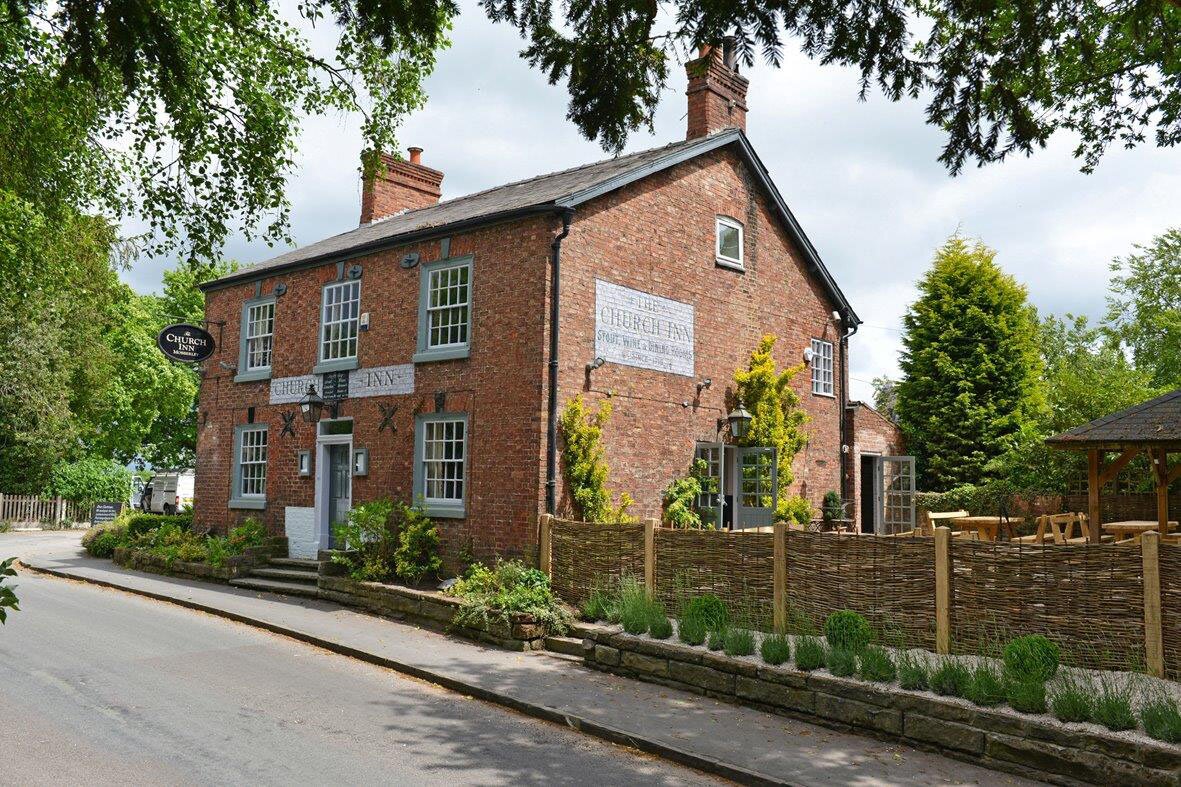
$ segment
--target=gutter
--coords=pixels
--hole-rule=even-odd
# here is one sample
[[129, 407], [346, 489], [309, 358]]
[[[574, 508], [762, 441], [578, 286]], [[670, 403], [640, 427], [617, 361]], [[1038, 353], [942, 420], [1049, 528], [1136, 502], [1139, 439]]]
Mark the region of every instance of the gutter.
[[551, 246], [550, 340], [549, 344], [546, 459], [545, 502], [547, 514], [554, 515], [556, 510], [557, 435], [560, 294], [560, 269], [562, 241], [568, 236], [574, 209], [566, 206], [561, 212], [562, 230], [554, 239]]

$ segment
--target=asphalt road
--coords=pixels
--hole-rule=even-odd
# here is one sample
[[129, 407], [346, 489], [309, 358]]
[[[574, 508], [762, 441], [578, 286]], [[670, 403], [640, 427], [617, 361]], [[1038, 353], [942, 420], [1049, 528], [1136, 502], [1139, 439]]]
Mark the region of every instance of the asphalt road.
[[[0, 784], [480, 784], [517, 783], [599, 784], [692, 784], [713, 782], [712, 778], [378, 668], [219, 618], [127, 594], [23, 572], [17, 579], [21, 607], [0, 630], [0, 718], [3, 724]], [[10, 552], [17, 544], [6, 538], [3, 548]]]

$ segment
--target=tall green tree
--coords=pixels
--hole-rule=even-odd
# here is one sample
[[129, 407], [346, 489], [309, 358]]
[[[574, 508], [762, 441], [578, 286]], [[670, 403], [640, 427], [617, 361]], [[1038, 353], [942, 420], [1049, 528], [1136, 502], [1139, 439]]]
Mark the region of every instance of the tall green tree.
[[1038, 325], [1035, 310], [1026, 301], [1026, 289], [995, 265], [995, 252], [982, 243], [954, 235], [937, 251], [931, 268], [918, 283], [919, 297], [905, 315], [901, 367], [904, 375], [897, 390], [898, 416], [910, 450], [917, 458], [917, 472], [921, 488], [928, 491], [944, 491], [963, 483], [978, 483], [985, 479], [985, 465], [1011, 448], [1044, 411], [1043, 366], [1038, 350]]
[[1148, 246], [1136, 245], [1136, 253], [1114, 260], [1111, 267], [1113, 274], [1107, 312], [1108, 335], [1131, 350], [1137, 368], [1148, 371], [1154, 386], [1164, 389], [1181, 388], [1181, 227], [1175, 227], [1154, 238]]

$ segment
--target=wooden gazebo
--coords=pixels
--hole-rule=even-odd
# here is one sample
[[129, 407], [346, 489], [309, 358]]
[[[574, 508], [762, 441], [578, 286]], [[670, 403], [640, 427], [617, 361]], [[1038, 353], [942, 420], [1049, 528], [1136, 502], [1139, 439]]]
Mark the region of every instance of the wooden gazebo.
[[[1181, 389], [1180, 389], [1074, 428], [1046, 440], [1047, 445], [1058, 449], [1087, 451], [1089, 463], [1088, 484], [1088, 516], [1091, 542], [1098, 543], [1100, 535], [1100, 490], [1142, 451], [1150, 457], [1155, 483], [1159, 532], [1165, 533], [1169, 519], [1168, 504], [1168, 486], [1181, 476], [1181, 461], [1170, 468], [1168, 464], [1169, 453], [1181, 453]], [[1119, 452], [1117, 458], [1105, 463], [1107, 452]]]

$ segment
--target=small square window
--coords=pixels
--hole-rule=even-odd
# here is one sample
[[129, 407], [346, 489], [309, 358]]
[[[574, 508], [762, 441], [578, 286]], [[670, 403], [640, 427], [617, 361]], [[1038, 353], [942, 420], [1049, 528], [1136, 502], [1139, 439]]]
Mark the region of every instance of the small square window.
[[740, 269], [744, 268], [743, 255], [743, 226], [737, 220], [719, 215], [716, 219], [716, 246], [715, 251], [717, 264]]

